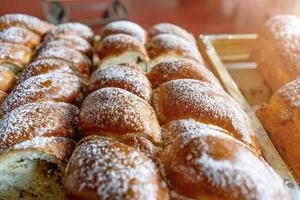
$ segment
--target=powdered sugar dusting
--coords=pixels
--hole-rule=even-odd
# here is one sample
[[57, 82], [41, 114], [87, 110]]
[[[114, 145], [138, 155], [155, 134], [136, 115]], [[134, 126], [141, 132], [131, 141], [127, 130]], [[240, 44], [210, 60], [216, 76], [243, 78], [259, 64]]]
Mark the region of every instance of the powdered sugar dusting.
[[0, 60], [10, 60], [14, 62], [17, 62], [23, 65], [27, 64], [28, 63], [32, 53], [31, 49], [22, 45], [15, 44], [11, 43], [4, 42], [0, 42]]
[[11, 27], [1, 30], [0, 31], [0, 41], [14, 43], [20, 44], [27, 45], [30, 43], [31, 43], [35, 44], [28, 47], [34, 47], [34, 45], [37, 45], [40, 40], [40, 37], [32, 32], [24, 28], [18, 27]]

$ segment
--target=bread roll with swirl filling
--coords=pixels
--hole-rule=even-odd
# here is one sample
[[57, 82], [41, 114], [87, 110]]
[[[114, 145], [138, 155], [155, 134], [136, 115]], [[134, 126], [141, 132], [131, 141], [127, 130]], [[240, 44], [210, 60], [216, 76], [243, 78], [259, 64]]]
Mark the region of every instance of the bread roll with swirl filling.
[[167, 59], [159, 63], [153, 67], [151, 71], [147, 75], [154, 89], [165, 82], [173, 80], [182, 79], [194, 79], [203, 81], [211, 83], [218, 87], [222, 88], [221, 84], [220, 83], [210, 71], [204, 66], [194, 61], [189, 59], [175, 58], [170, 58], [172, 59]]
[[75, 136], [78, 132], [79, 118], [79, 109], [75, 106], [67, 103], [43, 102], [36, 102], [32, 103], [26, 104], [15, 109], [3, 117], [0, 122], [0, 152], [2, 152], [8, 148], [14, 145], [23, 141], [31, 139], [35, 137], [48, 137], [53, 136], [62, 137], [66, 137], [70, 138]]
[[[191, 199], [220, 199], [224, 200], [259, 199], [267, 199], [292, 200], [282, 180], [265, 161], [259, 158], [242, 143], [230, 136], [225, 130], [221, 131], [218, 127], [202, 124], [192, 120], [177, 120], [171, 122], [172, 126], [183, 127], [179, 129], [172, 129], [174, 137], [172, 143], [168, 145], [162, 154], [162, 159], [165, 173], [171, 188], [178, 194]], [[183, 132], [182, 129], [188, 129]]]
[[93, 73], [89, 81], [89, 92], [92, 92], [98, 89], [106, 87], [115, 87], [119, 88], [124, 89], [132, 93], [149, 102], [150, 102], [151, 98], [152, 91], [150, 82], [145, 75], [132, 68], [128, 67], [115, 65], [105, 69], [99, 69]]
[[53, 28], [53, 25], [39, 19], [35, 17], [24, 14], [5, 14], [7, 15], [2, 15], [0, 18], [0, 29], [2, 29], [10, 27], [20, 27], [25, 28], [41, 36], [48, 32], [49, 31]]
[[100, 34], [102, 38], [105, 38], [107, 36], [120, 33], [129, 35], [135, 38], [144, 44], [147, 40], [147, 35], [145, 30], [139, 25], [133, 22], [124, 20], [119, 20], [121, 21], [114, 21], [107, 24], [101, 29], [101, 33]]
[[80, 120], [80, 129], [83, 134], [88, 135], [93, 135], [110, 136], [118, 138], [127, 134], [134, 134], [146, 137], [156, 144], [160, 141], [160, 127], [153, 109], [146, 101], [131, 93], [125, 90], [117, 88], [107, 87], [108, 88], [103, 88], [96, 91], [87, 96], [83, 102], [81, 107]]
[[102, 39], [98, 48], [97, 53], [100, 59], [100, 68], [105, 68], [110, 65], [113, 65], [122, 63], [137, 64], [141, 66], [146, 72], [147, 66], [147, 62], [149, 59], [146, 50], [144, 46], [140, 41], [133, 37], [129, 35], [123, 34], [114, 34], [106, 37]]
[[76, 105], [80, 105], [84, 97], [85, 93], [85, 87], [77, 76], [68, 74], [58, 73], [48, 73], [32, 77], [21, 83], [11, 92], [6, 100], [2, 106], [2, 114], [5, 114], [20, 106], [33, 102], [47, 101], [64, 102], [71, 103]]
[[162, 200], [169, 199], [168, 189], [154, 163], [147, 157], [143, 154], [126, 145], [108, 138], [93, 136], [92, 137], [84, 138], [82, 142], [80, 142], [73, 154], [67, 167], [65, 183], [65, 187], [67, 198], [71, 200], [89, 200], [112, 199], [137, 200], [141, 199], [146, 200]]
[[261, 107], [256, 113], [258, 117], [267, 131], [273, 143], [295, 174], [300, 181], [300, 151], [299, 147], [300, 137], [300, 117], [299, 113], [300, 109], [300, 77], [283, 86], [275, 93], [272, 96], [268, 105], [266, 104]]
[[211, 84], [202, 81], [187, 79], [179, 79], [177, 80], [169, 81], [156, 88], [153, 93], [153, 100], [152, 100], [159, 122], [163, 124], [172, 120], [191, 118], [203, 123], [216, 125], [234, 134], [234, 137], [248, 145], [252, 150], [258, 154], [260, 154], [259, 146], [250, 124], [250, 122], [245, 112], [241, 108], [238, 103], [231, 98], [225, 91]]
[[65, 197], [63, 181], [65, 168], [67, 162], [75, 146], [75, 142], [71, 139], [59, 137], [36, 137], [34, 138], [15, 145], [0, 155], [0, 174], [1, 178], [0, 185], [0, 199], [20, 199], [31, 200], [35, 199], [54, 200], [52, 199], [60, 200], [64, 200]]

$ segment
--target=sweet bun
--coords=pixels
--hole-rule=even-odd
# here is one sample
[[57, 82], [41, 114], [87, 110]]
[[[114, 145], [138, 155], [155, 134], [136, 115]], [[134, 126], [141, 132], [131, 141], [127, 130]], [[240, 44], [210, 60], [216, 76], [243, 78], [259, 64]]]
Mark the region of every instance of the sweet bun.
[[120, 33], [129, 35], [135, 38], [144, 44], [147, 40], [147, 35], [145, 30], [139, 25], [133, 22], [124, 20], [119, 20], [121, 21], [114, 21], [107, 24], [101, 29], [101, 33], [100, 34], [102, 38], [105, 38], [107, 36]]
[[74, 22], [68, 22], [70, 23], [66, 23], [60, 24], [54, 27], [45, 37], [45, 41], [48, 41], [64, 37], [73, 35], [81, 37], [91, 43], [93, 42], [94, 33], [93, 32], [89, 27], [83, 24]]
[[92, 74], [89, 83], [89, 92], [92, 92], [98, 89], [106, 87], [115, 87], [119, 88], [124, 89], [132, 93], [149, 102], [150, 102], [151, 98], [152, 88], [151, 90], [151, 85], [149, 81], [145, 75], [132, 68], [126, 67], [121, 67], [117, 65], [104, 69], [100, 68]]
[[194, 79], [203, 81], [211, 83], [218, 87], [222, 88], [221, 84], [220, 83], [215, 77], [205, 66], [194, 61], [189, 59], [175, 58], [171, 58], [173, 59], [167, 59], [161, 62], [154, 66], [150, 72], [147, 75], [154, 89], [165, 82], [173, 80], [182, 79]]
[[[188, 131], [177, 131], [178, 136], [174, 138], [172, 143], [166, 147], [162, 154], [162, 160], [166, 177], [170, 183], [170, 187], [177, 193], [188, 198], [197, 199], [228, 199], [232, 200], [249, 199], [265, 199], [292, 200], [282, 180], [265, 161], [259, 158], [242, 143], [217, 128], [213, 126], [199, 123], [193, 120], [186, 120], [179, 123], [189, 126]], [[177, 120], [172, 123], [178, 123]]]
[[89, 75], [91, 66], [91, 62], [89, 58], [86, 56], [77, 51], [70, 48], [60, 46], [49, 46], [51, 47], [46, 47], [39, 50], [38, 54], [35, 59], [35, 60], [42, 59], [50, 58], [59, 59], [63, 60], [72, 64], [73, 68], [77, 70], [79, 72], [86, 75]]
[[2, 106], [2, 114], [5, 114], [22, 105], [33, 102], [46, 101], [48, 100], [58, 102], [64, 102], [71, 103], [76, 105], [80, 105], [81, 101], [83, 100], [84, 96], [85, 89], [82, 83], [78, 77], [74, 75], [59, 73], [48, 73], [32, 77], [22, 82], [11, 92], [6, 100]]
[[253, 60], [257, 63], [258, 69], [260, 73], [263, 78], [267, 83], [272, 90], [274, 92], [282, 86], [300, 76], [300, 60], [299, 56], [300, 42], [299, 38], [300, 36], [300, 20], [299, 16], [283, 15], [273, 17], [266, 22], [261, 29], [258, 34], [257, 40], [253, 49], [251, 56]]
[[17, 44], [26, 46], [30, 48], [34, 48], [40, 43], [41, 39], [42, 38], [38, 35], [30, 31], [25, 28], [19, 27], [10, 27], [0, 30], [0, 41], [2, 42], [15, 43]]
[[106, 37], [102, 39], [98, 48], [97, 53], [100, 59], [100, 68], [104, 68], [109, 65], [124, 63], [137, 64], [141, 65], [143, 69], [147, 69], [147, 64], [148, 58], [146, 50], [144, 46], [140, 41], [133, 37], [129, 35], [123, 34], [114, 34]]
[[7, 92], [12, 91], [10, 90], [14, 87], [17, 80], [17, 76], [15, 74], [10, 68], [0, 64], [0, 90]]
[[108, 88], [103, 88], [96, 91], [87, 96], [83, 102], [81, 107], [80, 120], [80, 130], [85, 135], [93, 135], [110, 136], [118, 138], [126, 134], [135, 134], [146, 137], [155, 143], [158, 143], [160, 139], [160, 127], [159, 125], [153, 109], [146, 101], [131, 93], [125, 90], [117, 88], [107, 87]]
[[87, 200], [110, 199], [122, 199], [126, 200], [133, 199], [138, 199], [149, 200], [156, 199], [160, 200], [169, 199], [168, 189], [154, 163], [148, 157], [141, 153], [126, 145], [108, 138], [94, 136], [90, 139], [84, 139], [76, 148], [71, 158], [66, 171], [65, 188], [67, 198], [71, 200]]
[[[120, 67], [128, 67], [136, 70], [143, 74], [145, 74], [145, 71], [140, 65], [131, 63], [121, 63], [117, 65]], [[116, 65], [112, 65], [110, 66], [114, 66]], [[109, 65], [108, 67], [110, 67]]]
[[25, 141], [12, 147], [0, 155], [0, 174], [1, 178], [0, 189], [0, 195], [1, 199], [54, 199], [61, 200], [65, 199], [64, 187], [63, 182], [65, 167], [68, 160], [75, 146], [75, 142], [71, 139], [59, 137], [38, 137]]
[[0, 152], [2, 152], [8, 148], [14, 145], [23, 141], [31, 139], [35, 137], [47, 137], [51, 136], [64, 137], [71, 137], [75, 136], [78, 132], [79, 114], [79, 110], [77, 107], [67, 103], [43, 102], [36, 102], [32, 103], [26, 104], [15, 109], [3, 117], [0, 122]]
[[2, 15], [0, 18], [0, 29], [2, 29], [14, 26], [15, 27], [21, 27], [26, 28], [31, 31], [41, 36], [48, 32], [49, 31], [53, 28], [53, 25], [39, 19], [35, 17], [23, 14], [5, 14], [7, 15]]
[[271, 139], [273, 143], [284, 159], [288, 164], [300, 181], [300, 163], [298, 162], [300, 158], [300, 151], [299, 147], [300, 137], [300, 117], [299, 113], [300, 107], [300, 77], [283, 86], [276, 92], [272, 96], [268, 105], [263, 105], [256, 113], [258, 117], [262, 123], [264, 127], [268, 132]]
[[220, 127], [234, 134], [234, 137], [248, 145], [258, 154], [260, 153], [259, 148], [248, 118], [245, 112], [241, 108], [238, 103], [233, 100], [230, 96], [221, 89], [211, 84], [202, 81], [187, 79], [179, 79], [177, 80], [170, 81], [163, 84], [154, 90], [152, 102], [156, 112], [159, 122], [163, 124], [172, 120], [190, 118], [203, 123], [215, 125]]

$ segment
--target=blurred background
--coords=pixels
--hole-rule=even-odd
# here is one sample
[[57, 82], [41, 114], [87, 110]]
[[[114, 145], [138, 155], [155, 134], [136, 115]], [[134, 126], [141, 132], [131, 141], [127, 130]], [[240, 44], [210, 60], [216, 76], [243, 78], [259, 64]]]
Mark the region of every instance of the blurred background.
[[1, 0], [0, 15], [11, 13], [26, 13], [55, 23], [59, 23], [69, 21], [77, 21], [85, 23], [91, 26], [95, 32], [99, 32], [100, 27], [109, 21], [119, 19], [128, 19], [134, 21], [147, 28], [156, 23], [161, 22], [170, 22], [179, 25], [196, 34], [203, 33], [255, 33], [259, 28], [270, 16], [278, 14], [289, 14], [300, 15], [300, 0], [60, 0]]

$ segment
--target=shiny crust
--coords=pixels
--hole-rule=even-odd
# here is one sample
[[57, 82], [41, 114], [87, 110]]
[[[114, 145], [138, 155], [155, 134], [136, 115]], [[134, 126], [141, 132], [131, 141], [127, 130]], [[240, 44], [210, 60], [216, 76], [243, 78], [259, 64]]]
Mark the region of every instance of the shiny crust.
[[177, 137], [174, 138], [172, 143], [165, 149], [162, 155], [162, 159], [165, 173], [173, 190], [186, 197], [196, 199], [229, 199], [233, 200], [248, 199], [265, 199], [292, 200], [284, 185], [283, 181], [266, 162], [259, 158], [244, 145], [240, 142], [214, 126], [201, 124], [193, 120], [180, 120], [172, 122], [178, 126], [183, 126], [188, 131], [177, 131]]
[[189, 59], [178, 59], [172, 58], [174, 59], [167, 59], [154, 66], [151, 71], [147, 76], [149, 79], [154, 89], [165, 82], [173, 80], [182, 79], [194, 79], [203, 81], [214, 84], [215, 85], [221, 88], [222, 88], [221, 84], [207, 68], [201, 64]]
[[117, 65], [116, 66], [112, 66], [108, 68], [103, 69], [99, 69], [92, 74], [89, 83], [89, 91], [90, 93], [98, 89], [106, 87], [115, 87], [123, 89], [128, 91], [132, 93], [149, 102], [150, 102], [151, 98], [152, 91], [150, 82], [145, 75], [132, 68], [126, 67], [125, 66], [121, 67]]
[[2, 42], [0, 42], [0, 63], [11, 63], [18, 66], [20, 68], [24, 68], [29, 62], [31, 58], [32, 54], [32, 53], [31, 49], [25, 46], [12, 43]]
[[38, 35], [30, 31], [25, 28], [17, 27], [10, 27], [0, 30], [0, 41], [2, 42], [15, 43], [17, 44], [26, 46], [30, 48], [34, 48], [40, 43], [41, 39], [42, 38]]
[[66, 194], [68, 199], [77, 200], [119, 199], [127, 200], [132, 199], [136, 200], [141, 199], [149, 200], [155, 199], [160, 200], [169, 199], [168, 190], [154, 163], [146, 156], [130, 147], [123, 144], [122, 143], [105, 138], [93, 136], [91, 139], [86, 139], [78, 145], [71, 158], [66, 171], [65, 188]]
[[22, 105], [33, 102], [47, 101], [48, 100], [58, 102], [64, 102], [71, 103], [76, 105], [80, 105], [81, 101], [83, 100], [84, 96], [85, 89], [82, 83], [78, 77], [73, 75], [60, 73], [48, 73], [32, 77], [19, 84], [10, 94], [2, 106], [2, 114], [5, 114]]
[[147, 50], [150, 58], [153, 59], [163, 56], [170, 55], [182, 58], [187, 58], [192, 59], [200, 63], [203, 63], [203, 60], [201, 56], [198, 51], [197, 47], [191, 44], [191, 43], [184, 39], [176, 35], [168, 34], [160, 34], [154, 37], [153, 37], [147, 45]]
[[26, 28], [37, 34], [41, 36], [48, 32], [49, 31], [53, 28], [53, 25], [39, 19], [35, 17], [23, 14], [7, 14], [0, 17], [0, 29], [2, 29], [13, 26]]
[[170, 81], [163, 84], [154, 90], [152, 103], [153, 103], [158, 119], [162, 125], [163, 124], [172, 120], [190, 118], [203, 123], [215, 125], [225, 129], [233, 134], [238, 139], [249, 145], [257, 154], [260, 154], [259, 148], [248, 118], [245, 112], [241, 108], [227, 93], [211, 84], [202, 81], [187, 79], [179, 79], [177, 80]]
[[156, 143], [158, 143], [160, 139], [160, 127], [159, 125], [153, 109], [146, 101], [131, 93], [123, 89], [107, 87], [108, 88], [103, 88], [96, 91], [87, 96], [83, 102], [81, 107], [80, 120], [80, 130], [85, 135], [93, 135], [110, 136], [118, 138], [126, 134], [136, 134], [147, 138]]
[[300, 135], [300, 117], [299, 113], [300, 109], [300, 80], [299, 78], [283, 86], [275, 93], [271, 97], [269, 105], [264, 105], [257, 111], [257, 115], [261, 121], [264, 127], [268, 132], [271, 139], [273, 143], [298, 178], [298, 182], [300, 179], [300, 163], [298, 162], [300, 158], [300, 151], [299, 147]]
[[17, 80], [17, 78], [14, 72], [10, 69], [4, 66], [1, 66], [1, 63], [0, 65], [0, 90], [7, 92], [8, 92], [14, 87]]
[[100, 34], [102, 38], [105, 38], [107, 36], [120, 33], [129, 35], [135, 38], [144, 44], [147, 40], [147, 35], [145, 30], [139, 25], [133, 22], [129, 21], [122, 20], [120, 21], [116, 21], [109, 23], [102, 28]]
[[67, 103], [41, 102], [37, 102], [31, 103], [18, 107], [11, 112], [3, 117], [0, 122], [0, 152], [10, 147], [23, 141], [31, 139], [35, 137], [48, 137], [52, 136], [61, 137], [67, 137], [69, 138], [75, 136], [78, 132], [79, 114], [79, 110], [77, 107]]
[[54, 27], [45, 37], [45, 41], [48, 41], [64, 37], [73, 35], [81, 37], [91, 43], [93, 42], [94, 33], [93, 32], [89, 27], [81, 23], [69, 22], [70, 23], [66, 23], [60, 24]]
[[123, 34], [113, 34], [115, 35], [110, 35], [106, 37], [101, 40], [97, 53], [100, 59], [102, 59], [109, 56], [116, 56], [121, 54], [125, 52], [131, 52], [129, 51], [140, 53], [143, 57], [147, 58], [147, 54], [146, 50], [141, 42], [133, 37], [129, 35]]
[[282, 86], [300, 76], [300, 60], [299, 56], [300, 42], [299, 38], [300, 36], [300, 18], [297, 16], [284, 15], [281, 15], [270, 18], [264, 25], [259, 32], [257, 40], [251, 56], [258, 66], [258, 70], [259, 70], [263, 78], [267, 83], [272, 90], [274, 92]]
[[46, 47], [41, 49], [35, 59], [37, 60], [40, 59], [51, 58], [60, 59], [68, 62], [72, 64], [74, 69], [83, 74], [89, 75], [91, 66], [91, 62], [89, 58], [81, 53], [77, 51], [70, 48], [59, 46], [61, 47], [55, 46]]

